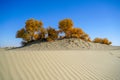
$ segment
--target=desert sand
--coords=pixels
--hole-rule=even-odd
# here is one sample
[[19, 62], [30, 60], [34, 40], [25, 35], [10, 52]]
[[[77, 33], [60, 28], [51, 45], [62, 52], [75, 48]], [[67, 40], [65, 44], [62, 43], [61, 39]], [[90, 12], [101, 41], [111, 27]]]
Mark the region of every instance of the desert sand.
[[52, 42], [35, 43], [35, 42], [32, 43], [20, 48], [6, 48], [0, 49], [0, 80], [120, 80], [120, 47], [102, 44], [94, 43], [90, 42], [86, 42], [82, 40], [78, 39], [62, 39], [64, 40], [60, 40]]
[[0, 80], [120, 80], [120, 49], [118, 49], [119, 47], [118, 48], [114, 48], [110, 50], [87, 50], [12, 50], [0, 49]]

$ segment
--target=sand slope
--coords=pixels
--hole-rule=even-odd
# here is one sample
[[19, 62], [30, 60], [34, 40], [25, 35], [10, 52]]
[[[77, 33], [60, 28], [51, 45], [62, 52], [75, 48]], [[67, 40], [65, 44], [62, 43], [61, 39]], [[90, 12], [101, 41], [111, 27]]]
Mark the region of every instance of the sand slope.
[[[114, 56], [115, 51], [109, 51], [91, 50], [86, 50], [88, 51], [82, 50], [68, 50], [50, 51], [16, 51], [9, 50], [7, 51], [1, 51], [0, 54], [0, 80], [120, 80], [120, 58]], [[120, 52], [120, 50], [119, 50], [116, 52]]]
[[60, 49], [64, 50], [68, 50], [69, 48], [69, 50], [74, 49], [95, 49], [93, 50], [98, 49], [111, 49], [112, 46], [110, 45], [103, 44], [97, 43], [89, 42], [79, 39], [73, 38], [68, 39], [56, 40], [52, 42], [40, 42], [34, 41], [29, 43], [25, 46], [17, 49], [20, 50], [62, 50]]

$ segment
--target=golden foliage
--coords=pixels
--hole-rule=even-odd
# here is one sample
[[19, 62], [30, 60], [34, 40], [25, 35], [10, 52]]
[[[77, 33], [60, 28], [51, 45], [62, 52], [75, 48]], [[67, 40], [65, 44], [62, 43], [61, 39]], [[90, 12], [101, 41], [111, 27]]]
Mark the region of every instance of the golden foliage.
[[23, 38], [25, 31], [25, 29], [23, 27], [22, 29], [17, 31], [16, 38]]
[[103, 38], [105, 39], [102, 39], [102, 43], [105, 44], [107, 44], [109, 42], [107, 38]]
[[111, 42], [106, 38], [105, 37], [102, 41], [103, 44], [105, 44], [109, 45], [113, 42]]
[[34, 34], [36, 31], [40, 31], [41, 29], [42, 27], [43, 29], [42, 25], [43, 27], [43, 23], [41, 21], [33, 20], [35, 19], [30, 19], [26, 21], [26, 25], [25, 26], [27, 33], [28, 31], [31, 36], [33, 40], [34, 36]]
[[[88, 34], [87, 34], [80, 28], [75, 28], [73, 27], [73, 23], [71, 19], [64, 19], [60, 21], [59, 22], [59, 30], [56, 31], [55, 29], [50, 27], [47, 29], [46, 30], [43, 26], [43, 23], [40, 21], [32, 19], [28, 19], [30, 20], [27, 20], [25, 24], [25, 28], [23, 28], [17, 31], [16, 36], [16, 38], [22, 38], [25, 42], [25, 43], [34, 40], [32, 39], [37, 40], [42, 40], [53, 41], [57, 39], [58, 39], [58, 34], [63, 32], [65, 34], [64, 36], [60, 36], [60, 39], [69, 38], [77, 38], [82, 39], [82, 40], [91, 42], [91, 40]], [[107, 44], [108, 45], [112, 44], [112, 42], [110, 42], [107, 38], [101, 39], [103, 38], [96, 38], [92, 41], [95, 43]], [[48, 36], [45, 35], [47, 34]]]
[[72, 28], [73, 27], [73, 23], [71, 19], [63, 19], [65, 20], [61, 20], [59, 23], [59, 29], [60, 29], [65, 32]]
[[101, 39], [103, 38], [96, 38], [92, 41], [95, 43], [107, 44], [108, 45], [112, 44], [112, 42], [111, 42], [106, 38]]
[[84, 33], [82, 29], [78, 28], [73, 28], [69, 29], [68, 32], [67, 30], [65, 34], [67, 35], [64, 35], [68, 38], [80, 38], [83, 33]]
[[[16, 37], [17, 38], [21, 38], [26, 41], [30, 41], [34, 39], [37, 40], [40, 38], [45, 38], [46, 31], [45, 30], [42, 26], [43, 26], [43, 23], [41, 21], [33, 20], [35, 19], [30, 19], [26, 21], [25, 25], [25, 29], [23, 28], [17, 32]], [[40, 32], [40, 34], [35, 34], [35, 32]]]
[[26, 21], [26, 26], [25, 24], [26, 31], [31, 31], [32, 32], [40, 30], [41, 27], [42, 29], [43, 23], [40, 21], [39, 21], [32, 19], [30, 19]]
[[45, 34], [47, 33], [46, 29], [42, 28], [40, 28], [40, 31], [36, 34], [34, 34], [34, 39], [36, 40], [41, 39], [45, 39]]
[[66, 30], [65, 37], [68, 38], [79, 38], [85, 41], [87, 41], [91, 42], [91, 41], [88, 34], [87, 34], [80, 28], [73, 28], [69, 29], [67, 32]]
[[28, 41], [26, 42], [31, 41], [31, 35], [27, 32], [25, 32], [23, 38], [23, 40]]
[[47, 30], [48, 34], [48, 40], [52, 39], [53, 40], [57, 39], [58, 37], [58, 32], [53, 28], [49, 27]]
[[95, 43], [102, 43], [102, 39], [100, 38], [96, 38], [92, 41]]
[[37, 40], [40, 38], [39, 34], [34, 34], [34, 39]]
[[31, 37], [29, 33], [24, 30], [26, 29], [22, 28], [21, 30], [17, 31], [16, 38], [21, 38], [26, 41], [30, 41], [31, 39]]

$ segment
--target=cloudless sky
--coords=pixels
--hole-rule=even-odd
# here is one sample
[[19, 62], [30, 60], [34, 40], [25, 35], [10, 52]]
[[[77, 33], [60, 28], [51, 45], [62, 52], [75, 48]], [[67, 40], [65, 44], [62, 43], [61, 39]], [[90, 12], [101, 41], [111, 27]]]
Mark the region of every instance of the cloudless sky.
[[58, 29], [58, 22], [63, 19], [68, 18], [72, 19], [74, 23], [74, 27], [78, 27], [83, 29], [91, 38], [92, 40], [96, 37], [107, 38], [114, 43], [111, 45], [119, 45], [120, 47], [120, 1], [118, 0], [0, 0], [0, 47], [11, 46], [19, 46], [21, 41], [21, 39], [15, 37], [17, 31], [25, 26], [25, 21], [31, 18], [33, 18], [37, 20], [42, 20], [43, 24], [44, 22], [44, 27], [47, 28], [48, 26], [52, 26], [53, 28]]

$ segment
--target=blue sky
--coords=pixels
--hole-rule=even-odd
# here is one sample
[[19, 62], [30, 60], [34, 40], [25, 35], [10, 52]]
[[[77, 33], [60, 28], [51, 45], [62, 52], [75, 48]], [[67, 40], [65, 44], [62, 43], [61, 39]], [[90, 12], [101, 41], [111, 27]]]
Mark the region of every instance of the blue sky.
[[74, 26], [77, 27], [81, 28], [87, 33], [88, 33], [92, 40], [93, 39], [96, 37], [100, 37], [103, 38], [105, 37], [112, 41], [113, 45], [118, 45], [120, 46], [120, 5], [120, 1], [118, 0], [0, 0], [0, 9], [1, 7], [0, 14], [0, 46], [4, 47], [7, 46], [19, 46], [21, 41], [21, 39], [15, 37], [17, 31], [25, 26], [25, 21], [31, 18], [37, 19], [38, 20], [42, 20], [43, 23], [45, 28], [49, 26], [51, 26], [55, 28], [56, 29], [58, 29], [58, 22], [63, 19], [68, 18], [72, 19], [74, 23]]

